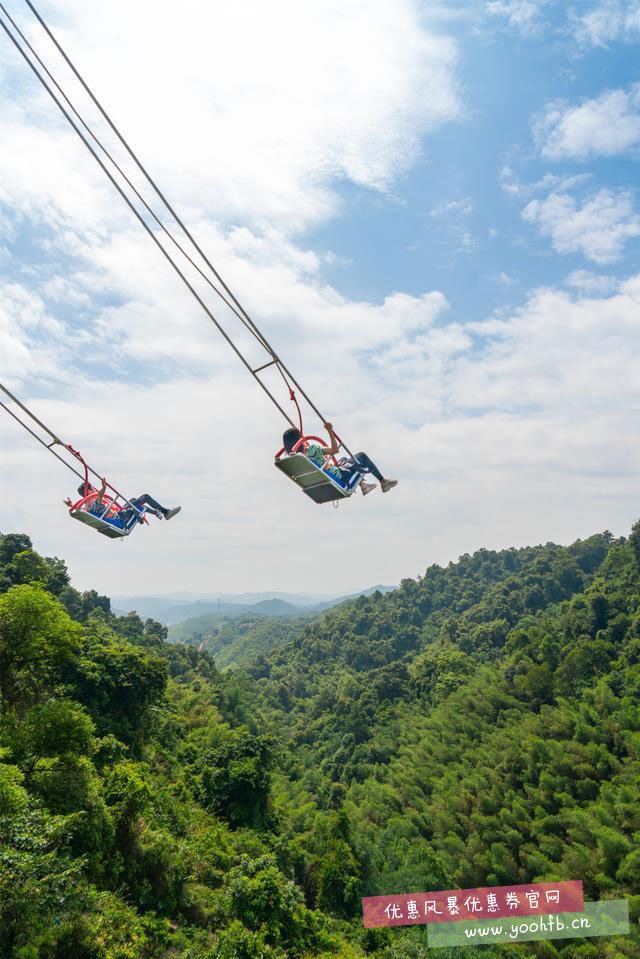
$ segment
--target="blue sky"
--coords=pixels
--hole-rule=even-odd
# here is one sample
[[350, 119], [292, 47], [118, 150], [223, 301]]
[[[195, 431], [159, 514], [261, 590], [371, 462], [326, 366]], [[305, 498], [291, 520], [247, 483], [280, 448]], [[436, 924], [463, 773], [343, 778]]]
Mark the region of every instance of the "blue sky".
[[[225, 5], [186, 0], [179, 22], [143, 1], [133, 9], [122, 0], [97, 11], [73, 0], [43, 3], [43, 12], [105, 104], [280, 353], [353, 448], [364, 449], [401, 483], [393, 493], [349, 501], [337, 511], [314, 507], [272, 468], [282, 424], [169, 269], [5, 41], [0, 68], [0, 310], [4, 331], [3, 380], [130, 495], [146, 491], [184, 508], [179, 520], [140, 531], [120, 548], [69, 520], [61, 504], [69, 480], [9, 422], [2, 422], [4, 510], [0, 528], [26, 530], [43, 552], [67, 557], [76, 583], [116, 593], [280, 589], [339, 592], [403, 578], [477, 548], [571, 539], [604, 528], [624, 534], [638, 514], [640, 310], [640, 4], [639, 0], [436, 2], [348, 0], [337, 5], [279, 0], [268, 11], [254, 0]], [[18, 1], [9, 7], [90, 121], [100, 122]]]
[[[604, 158], [546, 160], [539, 156], [531, 124], [549, 100], [566, 99], [569, 104], [597, 97], [606, 89], [626, 88], [639, 81], [638, 42], [610, 43], [605, 47], [575, 46], [566, 34], [568, 4], [558, 3], [540, 9], [538, 29], [522, 33], [499, 20], [484, 20], [480, 32], [478, 15], [447, 24], [459, 46], [457, 78], [464, 100], [462, 116], [432, 133], [419, 161], [393, 185], [393, 198], [371, 198], [369, 192], [344, 186], [345, 215], [311, 234], [313, 244], [325, 245], [347, 262], [326, 271], [331, 282], [348, 296], [378, 299], [384, 297], [390, 288], [419, 294], [426, 286], [443, 288], [455, 313], [480, 319], [495, 309], [520, 302], [525, 291], [535, 285], [560, 284], [572, 270], [586, 268], [583, 254], [555, 255], [547, 240], [521, 221], [522, 203], [504, 191], [499, 172], [507, 165], [524, 183], [535, 183], [550, 172], [559, 176], [590, 175], [581, 192], [590, 192], [598, 188], [628, 189], [639, 186], [638, 155], [640, 149]], [[606, 269], [614, 276], [626, 276], [637, 262], [640, 247], [637, 239]], [[465, 250], [463, 238], [468, 232], [470, 247]], [[471, 6], [456, 9], [471, 13]]]

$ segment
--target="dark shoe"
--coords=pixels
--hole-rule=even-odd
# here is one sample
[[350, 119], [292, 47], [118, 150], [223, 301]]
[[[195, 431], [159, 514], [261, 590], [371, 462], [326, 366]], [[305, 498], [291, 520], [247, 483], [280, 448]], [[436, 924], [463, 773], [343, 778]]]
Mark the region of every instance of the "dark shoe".
[[181, 510], [181, 506], [177, 506], [177, 507], [170, 509], [165, 512], [164, 517], [167, 520], [169, 520], [175, 516]]

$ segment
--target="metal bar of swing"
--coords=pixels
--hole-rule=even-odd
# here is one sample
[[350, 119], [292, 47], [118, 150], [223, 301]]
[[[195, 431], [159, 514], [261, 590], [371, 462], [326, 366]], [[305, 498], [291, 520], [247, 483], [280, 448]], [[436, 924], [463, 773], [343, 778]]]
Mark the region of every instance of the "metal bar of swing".
[[263, 370], [275, 364], [277, 361], [274, 359], [253, 370], [254, 375]]
[[199, 295], [180, 268], [165, 249], [126, 193], [114, 178], [73, 120], [42, 75], [0, 17], [0, 25], [47, 92], [67, 121], [79, 137], [117, 191], [131, 210], [162, 254], [170, 264], [204, 311], [272, 402], [291, 426], [295, 424], [267, 387], [253, 372], [251, 365]]
[[[219, 291], [207, 280], [216, 292], [226, 304], [245, 325], [249, 325], [252, 331], [265, 350], [273, 357], [273, 361], [264, 367], [275, 364], [283, 374], [287, 374], [302, 396], [323, 423], [325, 418], [284, 363], [278, 356], [242, 305], [223, 279], [139, 159], [66, 53], [44, 20], [30, 0], [25, 0], [27, 5], [100, 112], [175, 221], [232, 300], [237, 309], [233, 308]], [[235, 345], [225, 333], [161, 246], [156, 240], [157, 244], [182, 278], [205, 311], [245, 364], [265, 392], [290, 424], [294, 425], [289, 417], [255, 373]], [[68, 116], [55, 96], [30, 62], [19, 46], [20, 51], [59, 107], [111, 181], [154, 240], [156, 239], [126, 196]], [[202, 276], [200, 270], [164, 226], [159, 224]], [[352, 455], [347, 445], [338, 437], [340, 443], [348, 454]], [[74, 111], [91, 135], [94, 136], [73, 106]], [[104, 147], [100, 145], [115, 166], [119, 169]], [[150, 210], [156, 222], [160, 222], [154, 213]], [[14, 38], [9, 34], [14, 43], [18, 46]], [[139, 192], [132, 187], [137, 196]], [[143, 199], [145, 207], [150, 209]]]

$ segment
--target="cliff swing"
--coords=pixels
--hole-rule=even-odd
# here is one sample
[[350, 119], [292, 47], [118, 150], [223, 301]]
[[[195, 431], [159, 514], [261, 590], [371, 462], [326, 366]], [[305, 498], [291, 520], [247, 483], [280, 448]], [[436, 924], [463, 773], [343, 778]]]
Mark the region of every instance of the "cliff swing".
[[[84, 119], [4, 5], [0, 1], [0, 26], [165, 259], [271, 401], [294, 431], [296, 426], [264, 378], [267, 369], [280, 375], [298, 412], [299, 430], [296, 442], [289, 449], [286, 445], [275, 455], [275, 466], [317, 503], [336, 502], [349, 497], [359, 488], [365, 495], [375, 487], [362, 478], [369, 474], [377, 478], [384, 493], [398, 483], [394, 480], [386, 480], [364, 453], [352, 454], [346, 444], [331, 431], [329, 445], [316, 437], [305, 435], [295, 388], [322, 423], [325, 419], [228, 286], [90, 88], [31, 1], [24, 1], [108, 127], [137, 169], [135, 176], [142, 175], [162, 206], [159, 216], [109, 150]], [[122, 500], [129, 506], [117, 508], [115, 502], [100, 514], [86, 507], [105, 502], [96, 497], [90, 503], [85, 495], [81, 511], [99, 519], [104, 535], [127, 536], [140, 517], [129, 512], [136, 501]], [[234, 337], [222, 324], [207, 301], [210, 289], [229, 311], [229, 322], [239, 321], [243, 329], [234, 326]], [[243, 340], [237, 341], [237, 333], [251, 335], [251, 353]], [[194, 271], [209, 289], [196, 289]], [[338, 460], [335, 456], [341, 448], [347, 455]], [[75, 503], [71, 508], [71, 515], [78, 519]], [[126, 514], [125, 526], [119, 526]]]
[[[82, 481], [78, 489], [79, 498], [75, 502], [68, 498], [64, 501], [72, 518], [110, 538], [121, 539], [129, 535], [139, 524], [148, 523], [147, 513], [168, 520], [177, 514], [181, 508], [166, 509], [148, 494], [128, 499], [103, 478], [99, 489], [94, 488], [89, 481], [89, 473], [100, 476], [70, 444], [65, 444], [34, 414], [1, 383], [0, 389], [29, 419], [31, 425], [25, 421], [4, 402], [0, 401], [0, 406], [33, 437]], [[76, 462], [82, 467], [82, 472], [77, 471]], [[68, 453], [75, 459], [70, 463]], [[59, 453], [54, 447], [60, 447]]]

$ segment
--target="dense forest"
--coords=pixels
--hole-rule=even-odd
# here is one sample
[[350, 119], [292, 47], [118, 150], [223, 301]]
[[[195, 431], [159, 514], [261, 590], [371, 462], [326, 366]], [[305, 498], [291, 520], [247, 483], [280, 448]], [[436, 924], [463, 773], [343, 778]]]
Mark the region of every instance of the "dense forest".
[[268, 616], [258, 613], [251, 612], [233, 617], [217, 617], [210, 615], [190, 619], [168, 627], [168, 642], [198, 646], [210, 653], [219, 669], [249, 664], [259, 655], [267, 652], [276, 646], [281, 646], [298, 635], [313, 616], [309, 613], [283, 616]]
[[603, 533], [566, 547], [546, 546], [465, 555], [445, 568], [434, 566], [390, 593], [359, 597], [305, 624], [295, 635], [263, 636], [249, 665], [222, 673], [211, 654], [167, 641], [166, 628], [151, 619], [114, 615], [107, 596], [73, 589], [63, 560], [39, 556], [26, 535], [9, 533], [0, 539], [0, 958], [5, 959], [280, 959], [291, 957], [414, 959], [426, 955], [426, 928], [364, 930], [359, 899], [364, 895], [582, 878], [586, 899], [629, 898], [635, 930], [630, 936], [438, 950], [442, 959], [455, 955], [573, 957], [640, 957], [640, 598], [640, 522], [626, 540]]

